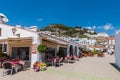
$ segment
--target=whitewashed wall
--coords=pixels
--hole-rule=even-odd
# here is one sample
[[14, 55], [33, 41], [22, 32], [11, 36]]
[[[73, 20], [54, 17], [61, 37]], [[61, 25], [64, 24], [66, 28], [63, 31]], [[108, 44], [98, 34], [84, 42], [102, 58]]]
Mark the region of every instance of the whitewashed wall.
[[[17, 30], [15, 34], [20, 34], [20, 37], [32, 37], [33, 41], [32, 39], [32, 44], [34, 44], [39, 45], [40, 43], [40, 39], [38, 34], [34, 32], [26, 30], [19, 28], [16, 27]], [[1, 39], [13, 38], [17, 38], [17, 36], [13, 35], [12, 29], [14, 26], [4, 24], [0, 24], [1, 32], [0, 40]], [[31, 66], [35, 61], [39, 61], [40, 59], [39, 53], [38, 50], [36, 54], [32, 54], [31, 52]], [[32, 47], [31, 45], [30, 47]]]
[[116, 64], [120, 69], [120, 33], [119, 33], [115, 35], [115, 56]]
[[67, 51], [67, 55], [70, 55], [70, 47], [72, 44], [73, 48], [73, 53], [75, 53], [75, 47], [77, 47], [77, 57], [79, 54], [79, 49], [80, 45], [77, 43], [73, 42], [69, 42], [68, 44]]
[[[0, 24], [0, 28], [2, 28], [2, 32], [1, 30], [2, 33], [0, 37], [0, 39], [14, 38], [15, 36], [17, 39], [17, 36], [13, 35], [12, 28], [15, 26], [12, 26], [4, 24]], [[20, 32], [20, 37], [33, 37], [34, 41], [33, 39], [34, 43], [36, 43], [36, 39], [34, 38], [37, 38], [37, 34], [36, 36], [37, 33], [32, 32], [22, 29], [16, 27], [17, 30], [15, 34], [19, 34]]]

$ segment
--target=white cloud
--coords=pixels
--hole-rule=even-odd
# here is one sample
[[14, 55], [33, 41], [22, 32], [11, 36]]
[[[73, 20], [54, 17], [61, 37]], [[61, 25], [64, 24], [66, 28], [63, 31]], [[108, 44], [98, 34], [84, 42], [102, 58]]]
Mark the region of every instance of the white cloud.
[[119, 30], [116, 30], [115, 32], [117, 35], [120, 31], [120, 28]]
[[44, 20], [42, 18], [38, 18], [40, 19], [38, 19], [36, 20], [40, 22]]
[[110, 30], [114, 29], [113, 25], [109, 23], [106, 24], [102, 26], [98, 26], [97, 28], [99, 29]]
[[109, 30], [114, 28], [113, 27], [112, 24], [107, 24], [103, 26], [105, 30]]
[[84, 28], [88, 29], [92, 29], [92, 27], [90, 26]]
[[97, 27], [95, 26], [89, 26], [84, 28], [93, 30]]
[[95, 27], [97, 26], [93, 26], [93, 29], [97, 28]]

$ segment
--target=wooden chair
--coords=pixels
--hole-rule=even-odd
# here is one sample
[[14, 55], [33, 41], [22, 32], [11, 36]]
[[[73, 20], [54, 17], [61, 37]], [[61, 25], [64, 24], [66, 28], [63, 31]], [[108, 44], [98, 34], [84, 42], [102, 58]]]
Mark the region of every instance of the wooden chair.
[[56, 65], [60, 66], [62, 61], [63, 61], [63, 57], [62, 57], [57, 60], [56, 61]]
[[3, 68], [3, 75], [2, 75], [3, 77], [5, 73], [9, 71], [10, 71], [11, 76], [13, 72], [13, 68], [11, 63], [9, 62], [5, 62], [2, 64]]
[[79, 61], [79, 58], [76, 56], [74, 56], [74, 60]]
[[69, 63], [69, 62], [71, 58], [70, 56], [66, 56], [64, 61], [65, 63]]

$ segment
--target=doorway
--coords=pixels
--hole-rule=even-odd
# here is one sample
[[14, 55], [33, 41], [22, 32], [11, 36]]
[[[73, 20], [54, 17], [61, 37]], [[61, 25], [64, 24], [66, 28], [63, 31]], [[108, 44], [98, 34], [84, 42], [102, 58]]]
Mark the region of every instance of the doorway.
[[29, 49], [29, 47], [12, 47], [12, 53], [11, 57], [14, 58], [19, 58], [25, 60], [29, 60], [29, 54], [30, 56], [29, 52], [30, 54]]

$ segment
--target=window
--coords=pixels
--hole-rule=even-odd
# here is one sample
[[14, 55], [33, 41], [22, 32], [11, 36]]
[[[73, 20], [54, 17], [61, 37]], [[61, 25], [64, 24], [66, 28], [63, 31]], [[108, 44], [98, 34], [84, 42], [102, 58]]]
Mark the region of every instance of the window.
[[0, 54], [2, 51], [2, 44], [0, 44]]
[[0, 29], [0, 37], [1, 35], [1, 27]]
[[7, 44], [4, 44], [3, 52], [7, 52]]

